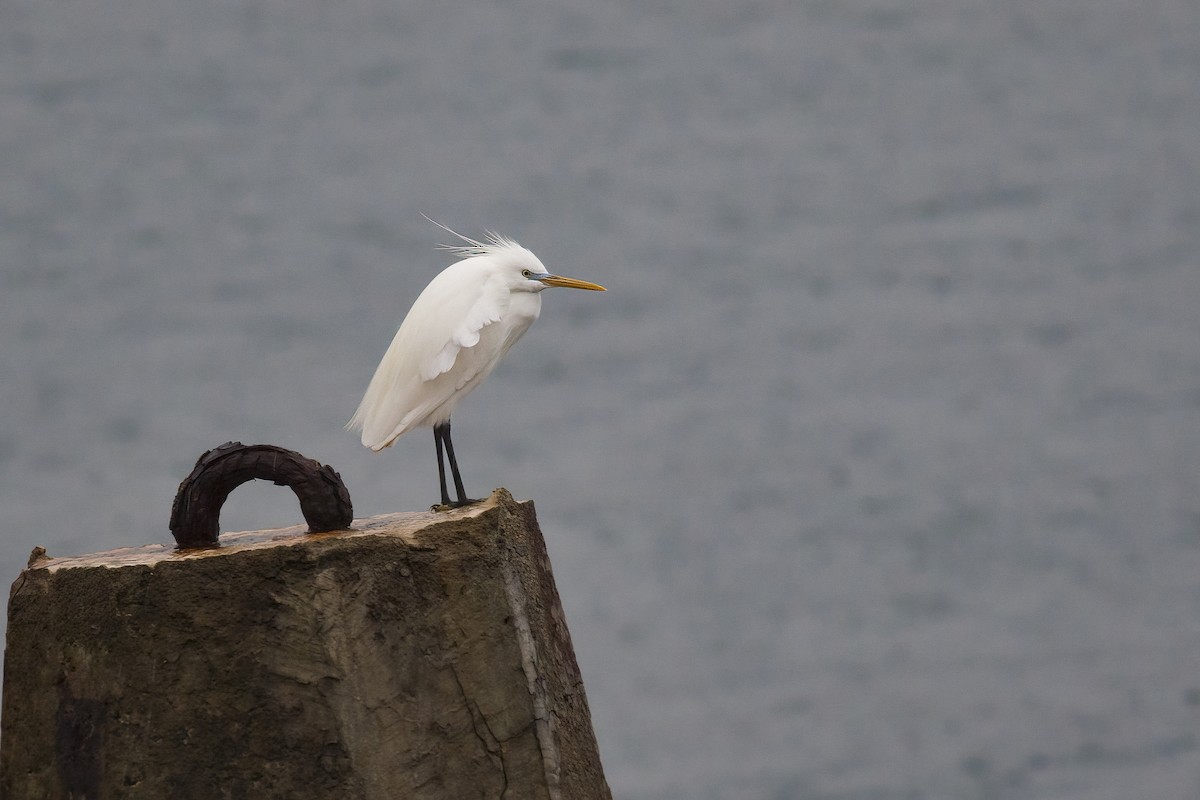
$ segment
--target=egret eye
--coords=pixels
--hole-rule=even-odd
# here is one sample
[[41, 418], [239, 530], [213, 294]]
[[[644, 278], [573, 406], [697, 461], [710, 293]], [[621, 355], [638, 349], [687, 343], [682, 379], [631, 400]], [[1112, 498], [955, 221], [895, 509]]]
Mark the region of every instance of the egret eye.
[[531, 271], [527, 269], [523, 269], [521, 272], [522, 276], [528, 279], [532, 276], [532, 272]]

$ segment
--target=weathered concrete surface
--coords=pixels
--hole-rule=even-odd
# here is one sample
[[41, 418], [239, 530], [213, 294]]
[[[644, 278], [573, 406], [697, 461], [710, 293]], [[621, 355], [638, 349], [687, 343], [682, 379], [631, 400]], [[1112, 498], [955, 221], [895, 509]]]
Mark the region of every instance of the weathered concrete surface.
[[311, 535], [300, 528], [226, 535], [220, 549], [180, 553], [161, 545], [74, 558], [35, 560], [14, 583], [10, 597], [0, 750], [0, 795], [8, 800], [137, 798], [341, 798], [395, 800], [402, 798], [493, 798], [573, 800], [611, 797], [601, 769], [583, 686], [532, 503], [517, 503], [502, 489], [484, 503], [457, 511], [391, 515], [356, 521], [354, 531]]

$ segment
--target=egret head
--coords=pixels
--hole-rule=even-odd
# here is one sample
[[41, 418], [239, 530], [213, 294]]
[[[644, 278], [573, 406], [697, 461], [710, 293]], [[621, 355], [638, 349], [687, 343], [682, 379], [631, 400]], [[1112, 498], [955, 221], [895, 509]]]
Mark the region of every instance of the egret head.
[[464, 245], [441, 245], [442, 249], [447, 250], [462, 259], [484, 257], [492, 261], [495, 269], [508, 279], [511, 290], [537, 293], [551, 286], [599, 291], [605, 291], [604, 287], [587, 281], [556, 275], [549, 272], [535, 254], [512, 239], [487, 231], [487, 242], [480, 242], [464, 236], [442, 225], [435, 223], [464, 241]]

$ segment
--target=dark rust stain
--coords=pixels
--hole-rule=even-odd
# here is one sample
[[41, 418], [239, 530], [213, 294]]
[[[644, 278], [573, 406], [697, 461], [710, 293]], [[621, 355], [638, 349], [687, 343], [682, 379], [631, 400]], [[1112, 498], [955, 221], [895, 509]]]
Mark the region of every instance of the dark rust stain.
[[71, 800], [97, 797], [102, 775], [101, 756], [102, 752], [103, 728], [107, 712], [105, 704], [98, 700], [74, 697], [65, 677], [58, 684], [59, 701], [56, 716], [56, 736], [57, 762], [63, 789]]

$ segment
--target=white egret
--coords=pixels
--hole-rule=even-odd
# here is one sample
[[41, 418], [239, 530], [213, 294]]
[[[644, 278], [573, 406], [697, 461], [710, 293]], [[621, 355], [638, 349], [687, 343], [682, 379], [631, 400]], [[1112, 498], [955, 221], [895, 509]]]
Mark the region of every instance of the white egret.
[[[540, 291], [552, 286], [601, 291], [605, 288], [594, 283], [550, 274], [534, 254], [511, 239], [489, 232], [486, 242], [478, 242], [441, 226], [466, 244], [441, 247], [460, 258], [434, 278], [414, 302], [381, 361], [347, 429], [362, 431], [362, 443], [377, 453], [414, 428], [431, 426], [434, 432], [442, 505], [453, 507], [469, 504], [451, 441], [450, 418], [458, 402], [480, 384], [541, 313]], [[442, 447], [447, 455], [458, 500], [452, 503], [447, 490]]]

